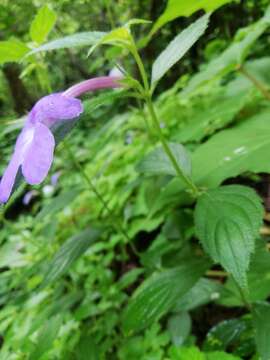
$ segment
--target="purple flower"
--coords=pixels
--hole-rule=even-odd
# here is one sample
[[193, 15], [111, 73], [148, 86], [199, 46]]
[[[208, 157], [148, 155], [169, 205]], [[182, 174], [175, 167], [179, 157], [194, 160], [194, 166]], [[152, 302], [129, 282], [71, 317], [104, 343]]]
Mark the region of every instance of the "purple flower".
[[73, 86], [64, 92], [51, 94], [40, 99], [34, 106], [28, 115], [23, 129], [19, 135], [16, 142], [15, 149], [10, 162], [0, 182], [0, 202], [3, 203], [7, 202], [12, 192], [17, 174], [20, 168], [27, 183], [31, 185], [36, 185], [41, 183], [46, 177], [52, 164], [55, 145], [55, 140], [50, 128], [59, 121], [70, 120], [78, 117], [83, 111], [83, 106], [80, 100], [75, 98], [85, 92], [105, 88], [113, 88], [121, 86], [118, 82], [119, 78], [113, 77], [100, 77], [87, 80]]
[[39, 195], [39, 192], [35, 190], [30, 190], [32, 191], [29, 191], [24, 195], [23, 200], [23, 204], [26, 206], [28, 206], [32, 200], [35, 196]]

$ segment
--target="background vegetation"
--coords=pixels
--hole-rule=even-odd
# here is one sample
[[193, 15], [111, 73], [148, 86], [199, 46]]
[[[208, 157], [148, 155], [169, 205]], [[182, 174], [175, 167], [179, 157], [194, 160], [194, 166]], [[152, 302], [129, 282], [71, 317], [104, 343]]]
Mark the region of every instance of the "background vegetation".
[[[194, 224], [194, 201], [168, 169], [162, 174], [153, 164], [161, 158], [151, 158], [151, 151], [158, 142], [152, 130], [146, 128], [150, 114], [140, 98], [128, 96], [127, 90], [112, 90], [84, 96], [85, 112], [69, 136], [57, 149], [53, 168], [44, 184], [34, 187], [22, 184], [7, 205], [1, 207], [0, 255], [0, 359], [78, 359], [209, 360], [270, 359], [270, 309], [268, 300], [270, 293], [269, 215], [270, 129], [270, 36], [269, 0], [205, 1], [202, 7], [193, 7], [196, 1], [168, 1], [177, 17], [173, 20], [165, 12], [167, 1], [145, 0], [60, 0], [56, 1], [2, 0], [0, 10], [0, 167], [1, 174], [8, 163], [16, 137], [28, 112], [38, 99], [51, 92], [57, 92], [85, 79], [109, 73], [117, 65], [137, 78], [141, 78], [135, 62], [126, 49], [115, 46], [100, 46], [88, 57], [89, 43], [25, 55], [47, 42], [77, 33], [93, 31], [109, 31], [135, 18], [151, 20], [153, 24], [145, 23], [131, 27], [146, 69], [150, 73], [154, 60], [172, 39], [207, 10], [214, 10], [206, 32], [184, 57], [161, 80], [154, 94], [154, 102], [164, 136], [171, 142], [184, 144], [191, 155], [194, 182], [202, 188], [217, 189], [221, 185], [244, 185], [255, 189], [264, 206], [264, 223], [252, 216], [256, 240], [254, 252], [248, 253], [246, 244], [237, 248], [236, 262], [217, 259], [208, 251], [215, 262], [204, 259], [202, 245]], [[249, 292], [245, 295], [237, 283], [238, 266], [241, 280], [246, 276]], [[236, 198], [235, 202], [250, 214], [248, 204]], [[224, 218], [232, 211], [223, 205]], [[256, 195], [252, 192], [246, 194], [249, 200]], [[156, 27], [166, 16], [168, 21]], [[231, 194], [223, 194], [222, 203]], [[247, 265], [240, 262], [246, 258]]]

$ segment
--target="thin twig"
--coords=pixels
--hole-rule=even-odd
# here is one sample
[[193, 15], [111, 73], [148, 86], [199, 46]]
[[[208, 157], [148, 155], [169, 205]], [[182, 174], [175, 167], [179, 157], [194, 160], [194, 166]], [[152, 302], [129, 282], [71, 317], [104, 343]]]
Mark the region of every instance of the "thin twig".
[[270, 101], [270, 93], [265, 85], [262, 83], [255, 77], [249, 72], [246, 69], [243, 65], [240, 65], [237, 69], [239, 72], [243, 74], [246, 78], [252, 82], [255, 87], [259, 90], [266, 99]]

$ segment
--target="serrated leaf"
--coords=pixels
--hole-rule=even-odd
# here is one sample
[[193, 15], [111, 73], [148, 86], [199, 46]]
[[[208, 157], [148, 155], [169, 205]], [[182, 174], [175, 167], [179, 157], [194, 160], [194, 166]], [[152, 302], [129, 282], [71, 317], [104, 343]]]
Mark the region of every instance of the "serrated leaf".
[[270, 332], [270, 307], [269, 303], [265, 303], [261, 302], [254, 305], [252, 313], [253, 315], [253, 322], [255, 330], [255, 337], [257, 348], [262, 360], [270, 360], [270, 344], [269, 340]]
[[[215, 78], [219, 76], [223, 76], [227, 73], [237, 69], [241, 65], [242, 65], [248, 54], [252, 46], [261, 35], [266, 31], [270, 24], [270, 15], [266, 12], [265, 16], [255, 23], [243, 29], [240, 29], [236, 36], [236, 40], [219, 56], [208, 63], [206, 67], [192, 78], [188, 85], [184, 90], [185, 94], [189, 93], [193, 91], [197, 88], [205, 84], [210, 80]], [[244, 35], [242, 34], [244, 31]]]
[[4, 41], [0, 41], [0, 64], [3, 64], [9, 62], [16, 62], [21, 60], [25, 54], [29, 51], [29, 47], [24, 43], [16, 39], [9, 39], [11, 40]]
[[54, 26], [56, 21], [56, 14], [48, 5], [44, 5], [44, 6], [40, 8], [31, 24], [30, 29], [30, 35], [32, 40], [39, 44], [43, 43]]
[[50, 215], [50, 216], [54, 215], [61, 210], [67, 206], [73, 201], [74, 201], [76, 197], [80, 194], [81, 190], [79, 189], [72, 189], [74, 190], [67, 191], [59, 195], [50, 201], [49, 204], [45, 205], [36, 217], [36, 222], [40, 222], [41, 221], [45, 218]]
[[44, 44], [34, 49], [27, 54], [29, 57], [29, 55], [44, 51], [49, 51], [59, 49], [67, 48], [80, 47], [92, 45], [96, 44], [106, 33], [102, 32], [93, 31], [91, 32], [86, 32], [76, 33], [72, 35], [57, 39]]
[[203, 34], [207, 27], [210, 15], [206, 14], [193, 23], [174, 38], [162, 53], [158, 57], [155, 61], [152, 68], [152, 80], [151, 78], [152, 85], [158, 82], [165, 74], [170, 68], [180, 60], [199, 38]]
[[[147, 175], [158, 175], [162, 174], [176, 176], [177, 174], [175, 169], [170, 160], [168, 156], [162, 147], [158, 147], [147, 155], [136, 167], [137, 171]], [[191, 175], [191, 163], [189, 154], [183, 145], [175, 143], [169, 143], [169, 147], [175, 158], [179, 166], [186, 175], [189, 176]]]
[[42, 328], [39, 333], [38, 336], [34, 350], [30, 353], [29, 360], [39, 360], [51, 347], [60, 329], [61, 323], [62, 321], [61, 316], [57, 315], [56, 316], [47, 320]]
[[169, 311], [179, 297], [183, 296], [196, 282], [209, 266], [209, 263], [203, 259], [192, 259], [187, 263], [175, 268], [170, 269], [159, 273], [154, 274], [146, 280], [143, 283], [136, 291], [132, 297], [124, 313], [122, 322], [124, 331], [128, 333], [134, 331], [138, 331], [148, 326]]
[[41, 285], [42, 288], [55, 281], [65, 273], [71, 266], [88, 248], [91, 245], [99, 238], [101, 232], [96, 229], [87, 229], [82, 232], [68, 239], [60, 248], [48, 265], [48, 270], [45, 275], [43, 281]]
[[238, 185], [230, 185], [207, 191], [199, 199], [196, 205], [195, 212], [195, 225], [197, 234], [206, 252], [212, 257], [214, 261], [219, 263], [232, 275], [242, 288], [247, 288], [247, 278], [246, 273], [249, 267], [250, 257], [255, 247], [255, 240], [259, 233], [259, 229], [262, 223], [263, 215], [264, 211], [260, 199], [254, 191], [250, 188]]
[[181, 16], [185, 16], [188, 17], [197, 11], [201, 9], [205, 10], [207, 12], [213, 11], [225, 4], [235, 0], [200, 0], [202, 1], [194, 0], [185, 1], [173, 0], [168, 0], [167, 5], [165, 10], [155, 23], [151, 31], [151, 36], [159, 29], [167, 23]]

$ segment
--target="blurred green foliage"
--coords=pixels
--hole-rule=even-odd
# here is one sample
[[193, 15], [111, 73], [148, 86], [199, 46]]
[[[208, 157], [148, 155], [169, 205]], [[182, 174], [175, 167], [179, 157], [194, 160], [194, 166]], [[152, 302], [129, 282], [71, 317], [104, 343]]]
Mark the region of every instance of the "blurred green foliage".
[[[57, 184], [49, 177], [43, 185], [35, 187], [28, 205], [22, 200], [31, 187], [22, 185], [5, 209], [1, 209], [0, 252], [0, 358], [4, 360], [68, 359], [83, 360], [113, 359], [174, 360], [221, 360], [258, 359], [255, 343], [267, 353], [267, 344], [255, 337], [250, 316], [245, 314], [244, 305], [232, 277], [215, 266], [204, 275], [205, 267], [190, 281], [188, 266], [196, 267], [196, 258], [203, 253], [194, 232], [193, 206], [178, 179], [172, 179], [169, 169], [155, 178], [141, 170], [151, 155], [155, 139], [149, 137], [145, 123], [149, 112], [133, 98], [126, 98], [118, 89], [93, 96], [86, 95], [84, 99], [85, 113], [67, 141], [68, 146], [112, 211], [112, 216], [85, 182], [64, 145], [59, 146], [51, 175], [60, 175]], [[241, 0], [225, 5], [214, 12], [206, 34], [160, 83], [155, 100], [164, 134], [172, 142], [180, 142], [188, 147], [194, 169], [192, 176], [198, 184], [215, 187], [225, 182], [251, 185], [259, 190], [269, 208], [269, 198], [262, 184], [270, 168], [268, 158], [270, 147], [269, 101], [236, 66], [240, 64], [267, 89], [270, 85], [269, 30], [268, 25], [248, 45], [240, 62], [224, 57], [224, 51], [238, 46], [251, 34], [263, 15], [269, 1], [264, 0]], [[98, 0], [57, 1], [3, 0], [0, 6], [0, 168], [2, 172], [11, 154], [13, 144], [24, 117], [37, 99], [51, 91], [56, 92], [88, 77], [106, 74], [118, 63], [138, 77], [133, 61], [124, 50], [116, 47], [99, 47], [90, 57], [86, 56], [90, 46], [69, 48], [37, 53], [25, 58], [27, 52], [46, 42], [79, 32], [108, 31], [135, 18], [156, 21], [166, 8], [166, 1]], [[200, 10], [188, 18], [183, 16], [165, 25], [150, 39], [151, 23], [133, 27], [136, 38], [140, 40], [142, 57], [147, 69], [172, 38], [199, 16]], [[247, 276], [250, 302], [265, 301], [270, 296], [268, 238], [264, 236], [258, 241]], [[186, 279], [190, 286], [177, 287], [183, 268], [187, 273]], [[217, 61], [222, 64], [220, 71], [209, 74], [209, 65]], [[260, 324], [261, 310], [269, 307], [264, 303], [258, 307], [256, 321]], [[200, 76], [205, 80], [200, 88], [191, 86]], [[115, 230], [116, 221], [122, 225], [127, 235]], [[155, 286], [160, 293], [155, 304]], [[269, 235], [268, 227], [262, 229], [263, 235]], [[154, 292], [150, 298], [146, 291], [148, 287]], [[186, 85], [192, 90], [184, 91]]]

